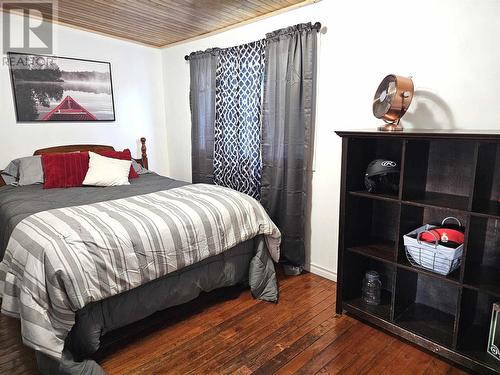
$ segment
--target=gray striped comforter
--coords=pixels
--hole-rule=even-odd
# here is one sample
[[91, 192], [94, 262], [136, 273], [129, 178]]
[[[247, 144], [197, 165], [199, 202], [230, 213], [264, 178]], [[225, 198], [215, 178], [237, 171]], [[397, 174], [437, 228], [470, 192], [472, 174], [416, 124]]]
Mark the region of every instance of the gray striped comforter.
[[126, 291], [189, 265], [225, 251], [260, 234], [265, 235], [268, 250], [275, 261], [279, 259], [280, 232], [257, 201], [247, 195], [219, 186], [197, 184], [154, 193], [87, 205], [49, 210], [29, 216], [17, 225], [11, 235], [4, 258], [0, 266], [0, 293], [3, 299], [1, 312], [21, 319], [23, 340], [28, 346], [57, 358], [61, 357], [65, 339], [74, 324], [75, 312], [88, 304]]

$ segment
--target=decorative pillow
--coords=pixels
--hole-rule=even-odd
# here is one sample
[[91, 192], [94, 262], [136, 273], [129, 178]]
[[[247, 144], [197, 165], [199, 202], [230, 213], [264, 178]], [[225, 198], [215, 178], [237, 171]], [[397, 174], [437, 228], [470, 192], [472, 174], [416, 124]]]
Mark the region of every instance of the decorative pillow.
[[[128, 149], [124, 149], [126, 150], [120, 151], [106, 150], [98, 151], [96, 152], [100, 155], [110, 158], [132, 161], [131, 151]], [[138, 178], [139, 176], [132, 166], [131, 165], [129, 175], [129, 179]]]
[[44, 183], [44, 178], [41, 160], [41, 156], [30, 156], [28, 157], [19, 158], [10, 162], [8, 166], [1, 173], [6, 184], [17, 186], [21, 186]]
[[137, 160], [132, 159], [132, 166], [135, 171], [138, 175], [147, 174], [153, 173], [151, 171], [145, 168], [136, 161]]
[[44, 184], [44, 189], [57, 188], [65, 188], [82, 186], [82, 184], [88, 169], [89, 159], [89, 154], [86, 152], [81, 152], [77, 153], [65, 153], [45, 154], [41, 156], [44, 175], [45, 179]]
[[26, 157], [20, 159], [19, 172], [19, 185], [23, 186], [35, 184], [40, 184], [44, 183], [44, 176], [41, 158], [40, 154], [37, 156]]
[[101, 186], [108, 186], [129, 185], [130, 183], [128, 178], [131, 166], [131, 160], [124, 160], [106, 157], [89, 151], [89, 167], [82, 185]]
[[20, 165], [19, 159], [15, 159], [10, 162], [7, 166], [1, 173], [1, 175], [5, 183], [8, 185], [18, 186], [19, 184], [19, 163]]
[[18, 179], [17, 179], [6, 173], [1, 172], [0, 175], [6, 185], [18, 186]]

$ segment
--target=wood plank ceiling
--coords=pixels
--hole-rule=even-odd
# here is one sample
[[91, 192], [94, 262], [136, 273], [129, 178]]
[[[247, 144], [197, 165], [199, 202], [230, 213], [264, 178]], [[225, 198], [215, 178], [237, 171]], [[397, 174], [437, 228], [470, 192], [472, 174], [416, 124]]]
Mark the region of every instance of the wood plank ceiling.
[[229, 27], [304, 2], [304, 0], [59, 0], [55, 2], [57, 10], [56, 22], [81, 29], [137, 42], [156, 47], [161, 47]]

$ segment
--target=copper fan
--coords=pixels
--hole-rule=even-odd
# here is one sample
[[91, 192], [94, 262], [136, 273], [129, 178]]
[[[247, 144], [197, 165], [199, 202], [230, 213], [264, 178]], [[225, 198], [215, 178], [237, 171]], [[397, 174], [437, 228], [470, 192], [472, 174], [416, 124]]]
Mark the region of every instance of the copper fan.
[[400, 120], [410, 106], [414, 93], [413, 79], [395, 75], [388, 75], [381, 82], [375, 94], [373, 104], [373, 113], [376, 118], [380, 118], [387, 122], [387, 124], [379, 127], [379, 130], [386, 131], [400, 131], [404, 129], [400, 124]]

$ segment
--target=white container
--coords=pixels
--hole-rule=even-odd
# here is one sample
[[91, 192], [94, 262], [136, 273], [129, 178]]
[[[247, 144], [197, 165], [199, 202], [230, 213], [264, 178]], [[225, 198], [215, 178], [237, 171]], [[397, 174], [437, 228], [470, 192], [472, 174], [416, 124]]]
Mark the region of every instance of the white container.
[[[435, 237], [433, 233], [428, 231], [439, 227], [434, 225], [427, 224], [403, 236], [407, 257], [410, 263], [414, 266], [423, 268], [442, 275], [448, 275], [460, 266], [463, 252], [463, 243], [456, 248], [447, 247], [439, 244], [439, 239]], [[435, 243], [430, 243], [420, 240], [421, 233], [430, 232], [436, 239]], [[442, 224], [448, 219], [447, 217]]]

